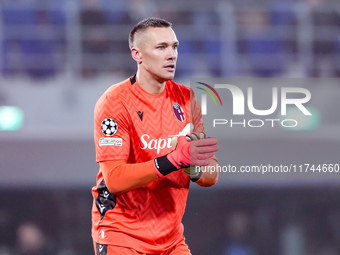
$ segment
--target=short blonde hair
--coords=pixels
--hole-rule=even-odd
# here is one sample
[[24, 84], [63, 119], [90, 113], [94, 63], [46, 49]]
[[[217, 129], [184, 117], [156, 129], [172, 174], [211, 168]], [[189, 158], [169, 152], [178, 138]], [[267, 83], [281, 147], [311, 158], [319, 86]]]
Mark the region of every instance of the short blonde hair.
[[135, 37], [136, 34], [145, 30], [150, 27], [166, 27], [164, 28], [171, 27], [172, 25], [172, 23], [165, 20], [164, 19], [149, 17], [137, 23], [130, 32], [129, 37], [129, 46], [131, 50], [134, 47]]

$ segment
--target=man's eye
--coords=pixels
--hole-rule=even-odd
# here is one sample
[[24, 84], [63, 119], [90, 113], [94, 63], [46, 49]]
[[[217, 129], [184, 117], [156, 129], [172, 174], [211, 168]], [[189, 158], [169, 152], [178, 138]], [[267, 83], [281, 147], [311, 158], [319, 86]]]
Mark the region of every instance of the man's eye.
[[165, 46], [158, 46], [157, 49], [161, 49], [159, 50], [165, 49]]

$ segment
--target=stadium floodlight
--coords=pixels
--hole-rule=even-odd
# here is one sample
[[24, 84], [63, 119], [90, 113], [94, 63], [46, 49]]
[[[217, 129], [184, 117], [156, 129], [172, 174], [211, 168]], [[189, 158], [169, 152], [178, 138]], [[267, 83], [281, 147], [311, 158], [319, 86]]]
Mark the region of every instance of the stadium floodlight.
[[0, 130], [3, 131], [12, 131], [20, 129], [22, 127], [24, 118], [24, 114], [22, 110], [18, 107], [14, 106], [0, 106]]

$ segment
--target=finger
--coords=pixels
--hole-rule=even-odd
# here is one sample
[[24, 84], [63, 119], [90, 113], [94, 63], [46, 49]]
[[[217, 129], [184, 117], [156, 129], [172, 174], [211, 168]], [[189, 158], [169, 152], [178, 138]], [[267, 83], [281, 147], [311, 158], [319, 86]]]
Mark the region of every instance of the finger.
[[213, 152], [209, 152], [207, 153], [194, 155], [196, 156], [191, 158], [193, 158], [199, 160], [205, 160], [210, 158], [214, 156], [216, 154]]
[[175, 149], [177, 145], [177, 137], [172, 137], [171, 140], [171, 144], [173, 149]]
[[190, 137], [191, 137], [191, 140], [199, 140], [200, 138], [196, 133], [192, 133]]
[[205, 133], [206, 132], [201, 132], [200, 135], [200, 139], [203, 139], [207, 137]]
[[207, 146], [214, 145], [218, 143], [218, 140], [215, 138], [206, 138], [204, 139], [196, 140], [191, 142], [192, 146], [200, 147], [203, 146]]
[[202, 154], [213, 152], [217, 152], [219, 148], [219, 147], [216, 143], [216, 145], [205, 146], [199, 147], [191, 147], [190, 150], [191, 155]]

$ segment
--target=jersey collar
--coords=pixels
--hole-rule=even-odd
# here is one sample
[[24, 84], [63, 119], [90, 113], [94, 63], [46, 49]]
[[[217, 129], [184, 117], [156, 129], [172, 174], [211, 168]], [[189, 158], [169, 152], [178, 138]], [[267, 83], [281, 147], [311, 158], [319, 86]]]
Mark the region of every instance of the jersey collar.
[[136, 83], [136, 74], [134, 75], [130, 78], [131, 85], [134, 85], [132, 84]]

